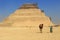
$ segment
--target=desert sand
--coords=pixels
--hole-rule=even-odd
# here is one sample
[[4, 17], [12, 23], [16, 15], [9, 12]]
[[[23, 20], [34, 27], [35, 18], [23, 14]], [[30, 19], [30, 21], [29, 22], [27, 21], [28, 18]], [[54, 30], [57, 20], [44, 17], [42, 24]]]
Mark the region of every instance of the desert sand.
[[31, 28], [29, 27], [0, 27], [0, 40], [60, 40], [60, 27], [53, 27], [53, 33], [50, 33], [49, 31], [49, 27], [45, 27], [43, 28], [43, 32], [41, 34], [38, 27]]

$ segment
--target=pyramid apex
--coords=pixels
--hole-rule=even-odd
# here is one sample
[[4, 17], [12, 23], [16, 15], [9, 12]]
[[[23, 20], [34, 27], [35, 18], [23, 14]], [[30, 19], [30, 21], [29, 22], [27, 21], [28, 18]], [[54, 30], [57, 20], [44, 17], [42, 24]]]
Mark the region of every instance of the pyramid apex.
[[37, 3], [25, 3], [27, 4], [23, 4], [19, 9], [36, 9], [37, 8], [38, 9]]

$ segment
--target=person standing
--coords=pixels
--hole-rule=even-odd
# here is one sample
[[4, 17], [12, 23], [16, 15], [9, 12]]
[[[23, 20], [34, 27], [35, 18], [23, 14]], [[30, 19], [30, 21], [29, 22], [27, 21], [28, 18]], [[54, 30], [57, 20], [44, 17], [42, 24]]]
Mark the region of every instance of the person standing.
[[54, 32], [53, 31], [53, 26], [50, 26], [50, 33]]

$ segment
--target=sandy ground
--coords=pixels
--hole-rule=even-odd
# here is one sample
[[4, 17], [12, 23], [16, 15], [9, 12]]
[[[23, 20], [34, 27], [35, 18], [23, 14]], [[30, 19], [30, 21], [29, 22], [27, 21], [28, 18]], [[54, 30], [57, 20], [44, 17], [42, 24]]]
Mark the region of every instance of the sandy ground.
[[49, 27], [44, 27], [43, 32], [44, 33], [40, 33], [39, 28], [35, 27], [36, 28], [31, 28], [25, 27], [27, 28], [23, 27], [25, 28], [21, 27], [22, 28], [18, 27], [0, 27], [0, 40], [60, 40], [60, 27], [54, 27], [53, 29], [53, 33], [50, 33], [49, 31]]

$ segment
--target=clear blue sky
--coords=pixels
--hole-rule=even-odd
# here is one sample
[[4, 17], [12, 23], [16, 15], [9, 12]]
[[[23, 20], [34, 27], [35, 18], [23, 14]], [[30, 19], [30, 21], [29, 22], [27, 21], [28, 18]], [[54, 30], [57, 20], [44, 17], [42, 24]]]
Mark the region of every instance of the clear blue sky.
[[38, 7], [43, 10], [44, 10], [46, 15], [52, 18], [52, 21], [56, 24], [60, 24], [60, 0], [0, 0], [0, 22], [6, 18], [17, 9], [23, 4], [26, 3], [38, 3]]

